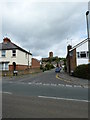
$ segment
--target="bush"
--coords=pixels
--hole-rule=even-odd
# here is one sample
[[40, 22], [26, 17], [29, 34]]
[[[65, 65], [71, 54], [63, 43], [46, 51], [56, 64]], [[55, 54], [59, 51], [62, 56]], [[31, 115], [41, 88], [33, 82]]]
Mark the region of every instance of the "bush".
[[90, 64], [85, 65], [84, 63], [83, 65], [81, 65], [77, 66], [75, 70], [74, 71], [73, 76], [81, 78], [88, 79], [90, 80]]
[[49, 70], [54, 68], [55, 67], [51, 64], [46, 64], [45, 66], [46, 70]]
[[40, 65], [40, 69], [43, 69], [43, 67], [44, 66]]

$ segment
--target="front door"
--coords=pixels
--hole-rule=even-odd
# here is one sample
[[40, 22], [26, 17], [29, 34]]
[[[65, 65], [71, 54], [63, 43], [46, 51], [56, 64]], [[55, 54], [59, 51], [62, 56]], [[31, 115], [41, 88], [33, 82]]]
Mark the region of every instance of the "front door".
[[16, 68], [16, 64], [17, 63], [13, 62], [13, 69], [15, 72]]

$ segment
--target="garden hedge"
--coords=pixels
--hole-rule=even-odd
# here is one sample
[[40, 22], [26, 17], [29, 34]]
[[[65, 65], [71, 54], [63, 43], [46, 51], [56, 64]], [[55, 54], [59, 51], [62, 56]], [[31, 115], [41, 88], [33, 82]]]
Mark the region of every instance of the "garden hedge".
[[90, 80], [90, 64], [85, 65], [87, 64], [82, 64], [84, 65], [80, 65], [75, 68], [73, 75], [76, 77], [82, 78]]

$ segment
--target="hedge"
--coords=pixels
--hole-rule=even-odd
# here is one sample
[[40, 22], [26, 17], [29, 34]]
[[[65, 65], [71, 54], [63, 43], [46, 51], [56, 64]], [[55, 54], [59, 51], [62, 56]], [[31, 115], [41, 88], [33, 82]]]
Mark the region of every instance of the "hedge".
[[73, 76], [86, 79], [90, 80], [90, 64], [85, 65], [87, 64], [82, 64], [84, 65], [80, 65], [76, 67], [74, 71]]

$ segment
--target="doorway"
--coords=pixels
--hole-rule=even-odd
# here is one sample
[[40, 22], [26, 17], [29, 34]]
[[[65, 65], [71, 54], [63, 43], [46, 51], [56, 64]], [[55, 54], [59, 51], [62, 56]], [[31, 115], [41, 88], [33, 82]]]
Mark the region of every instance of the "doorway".
[[15, 72], [16, 68], [16, 64], [17, 63], [13, 62], [13, 69]]

